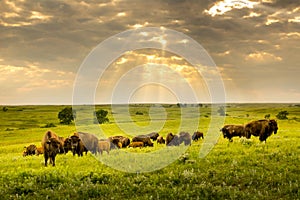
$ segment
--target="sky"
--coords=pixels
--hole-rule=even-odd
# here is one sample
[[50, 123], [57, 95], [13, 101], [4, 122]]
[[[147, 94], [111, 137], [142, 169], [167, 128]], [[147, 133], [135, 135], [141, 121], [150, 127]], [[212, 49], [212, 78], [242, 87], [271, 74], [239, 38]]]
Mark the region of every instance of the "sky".
[[[72, 1], [61, 0], [0, 0], [0, 105], [49, 104], [72, 104], [74, 100], [74, 92], [78, 86], [78, 74], [85, 60], [92, 51], [108, 39], [123, 32], [155, 27], [161, 30], [174, 30], [192, 39], [188, 40], [172, 40], [166, 31], [163, 34], [140, 32], [147, 40], [161, 44], [161, 49], [133, 49], [122, 54], [110, 63], [90, 89], [96, 103], [153, 102], [162, 103], [187, 102], [191, 101], [190, 96], [195, 96], [198, 102], [213, 102], [212, 97], [224, 89], [224, 101], [245, 103], [252, 102], [300, 102], [300, 1], [296, 0], [158, 0], [151, 1], [131, 0]], [[168, 47], [181, 42], [189, 49], [193, 40], [200, 44], [215, 64], [215, 67], [202, 65], [198, 68], [182, 55], [167, 51]], [[219, 76], [224, 86], [213, 92], [210, 88], [216, 80]], [[95, 66], [103, 64], [105, 59], [100, 59], [94, 61]], [[87, 103], [83, 98], [79, 103]], [[215, 74], [214, 80], [209, 78]]]

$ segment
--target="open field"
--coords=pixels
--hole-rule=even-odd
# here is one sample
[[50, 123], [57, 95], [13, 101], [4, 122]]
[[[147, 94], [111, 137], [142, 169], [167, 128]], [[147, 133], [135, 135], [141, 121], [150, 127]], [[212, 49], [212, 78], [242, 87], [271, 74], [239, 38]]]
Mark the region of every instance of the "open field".
[[[231, 143], [218, 132], [220, 136], [212, 151], [204, 158], [199, 158], [199, 152], [204, 141], [202, 140], [192, 143], [183, 155], [179, 155], [182, 147], [167, 147], [155, 143], [153, 148], [112, 150], [108, 156], [105, 152], [102, 157], [95, 158], [90, 152], [87, 156], [79, 157], [70, 154], [57, 156], [55, 167], [50, 166], [44, 167], [43, 156], [22, 156], [23, 147], [33, 143], [39, 146], [44, 133], [49, 129], [64, 137], [71, 135], [78, 128], [84, 130], [91, 130], [90, 127], [70, 125], [60, 125], [56, 114], [66, 106], [7, 106], [8, 111], [0, 111], [0, 199], [300, 199], [300, 109], [299, 105], [289, 104], [227, 104], [226, 111], [225, 124], [244, 124], [252, 120], [263, 119], [266, 114], [270, 114], [272, 119], [280, 111], [285, 110], [289, 111], [288, 120], [278, 120], [278, 133], [269, 137], [266, 143], [259, 142], [258, 138], [253, 137], [249, 140], [236, 138]], [[128, 135], [126, 128], [133, 134], [145, 134], [148, 127], [161, 128], [159, 133], [165, 137], [168, 132], [176, 133], [182, 129], [194, 133], [191, 125], [197, 123], [199, 130], [204, 132], [204, 138], [208, 137], [207, 132], [211, 125], [211, 118], [222, 118], [215, 113], [211, 113], [210, 105], [204, 105], [199, 108], [188, 106], [184, 108], [190, 115], [185, 117], [185, 123], [181, 124], [181, 110], [175, 105], [165, 105], [158, 107], [147, 105], [131, 105], [129, 109], [131, 123], [121, 110], [125, 108], [120, 105], [120, 112], [112, 113], [110, 106], [97, 106], [97, 109], [103, 109], [108, 110], [110, 123], [99, 125], [106, 135]], [[171, 149], [176, 160], [166, 167], [149, 173], [130, 173], [116, 170], [107, 166], [98, 160], [106, 161], [114, 158], [116, 165], [122, 165], [124, 158], [122, 152], [141, 153], [146, 155], [164, 149]], [[49, 123], [53, 123], [57, 127], [41, 128]], [[151, 162], [146, 161], [145, 165], [151, 166]], [[142, 115], [136, 115], [137, 111], [142, 112]], [[200, 120], [196, 117], [200, 112]], [[161, 157], [162, 162], [167, 158]], [[158, 114], [163, 110], [163, 115]], [[118, 114], [118, 118], [113, 117]], [[222, 127], [213, 127], [217, 129]]]

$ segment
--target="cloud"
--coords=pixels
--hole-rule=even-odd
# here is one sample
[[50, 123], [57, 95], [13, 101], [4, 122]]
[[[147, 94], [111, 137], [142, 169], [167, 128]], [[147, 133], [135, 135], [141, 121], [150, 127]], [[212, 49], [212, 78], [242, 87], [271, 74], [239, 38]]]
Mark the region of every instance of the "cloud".
[[247, 8], [251, 9], [255, 7], [254, 6], [258, 4], [257, 2], [253, 2], [248, 0], [224, 0], [216, 3], [211, 7], [207, 10], [204, 11], [204, 13], [213, 16], [211, 17], [215, 17], [217, 15], [222, 15], [234, 9], [240, 9]]
[[277, 62], [282, 61], [282, 58], [278, 56], [276, 56], [270, 53], [266, 52], [254, 52], [256, 53], [251, 53], [247, 55], [245, 59], [248, 61], [252, 61], [260, 63], [273, 62]]

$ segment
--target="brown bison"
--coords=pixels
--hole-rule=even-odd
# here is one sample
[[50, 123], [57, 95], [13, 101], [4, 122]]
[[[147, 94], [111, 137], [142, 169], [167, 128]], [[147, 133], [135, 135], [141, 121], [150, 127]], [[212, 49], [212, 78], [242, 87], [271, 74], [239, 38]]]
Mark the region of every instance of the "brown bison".
[[36, 145], [32, 144], [27, 147], [26, 146], [24, 147], [23, 156], [34, 155], [36, 154], [36, 149], [37, 149]]
[[129, 144], [128, 148], [132, 147], [135, 148], [140, 147], [140, 148], [144, 147], [144, 143], [142, 142], [133, 142]]
[[151, 140], [156, 141], [159, 136], [159, 133], [155, 132], [154, 132], [144, 135], [150, 137], [150, 139], [153, 139]]
[[112, 136], [107, 139], [111, 142], [111, 149], [121, 148], [123, 147], [127, 147], [130, 143], [130, 139], [126, 137], [122, 136]]
[[35, 153], [37, 156], [44, 153], [44, 151], [43, 147], [37, 147], [35, 151]]
[[179, 146], [180, 144], [179, 138], [178, 135], [175, 135], [171, 133], [168, 133], [166, 137], [166, 145], [169, 146]]
[[147, 146], [152, 147], [153, 147], [153, 143], [151, 141], [149, 136], [141, 135], [139, 136], [137, 136], [132, 139], [132, 142], [143, 142], [145, 147]]
[[194, 132], [194, 133], [192, 137], [193, 142], [194, 141], [199, 141], [197, 140], [201, 138], [204, 139], [203, 133], [199, 131], [198, 131]]
[[191, 145], [192, 138], [190, 134], [187, 132], [180, 132], [179, 135], [179, 144], [185, 143], [184, 144], [185, 146], [190, 145]]
[[245, 137], [245, 127], [242, 125], [226, 125], [219, 131], [222, 131], [223, 135], [224, 138], [228, 138], [230, 142], [234, 141], [231, 139], [234, 137]]
[[272, 120], [268, 120], [264, 119], [265, 120], [252, 121], [245, 125], [245, 134], [248, 139], [252, 136], [251, 135], [255, 136], [259, 136], [259, 139], [261, 142], [264, 141], [266, 142], [266, 140], [274, 131], [274, 134], [276, 134], [278, 129], [278, 126], [276, 120], [270, 119]]
[[107, 154], [109, 154], [110, 146], [110, 141], [106, 140], [99, 140], [98, 143], [98, 152], [102, 155], [104, 150], [105, 152], [106, 150]]
[[65, 139], [64, 142], [63, 147], [65, 155], [66, 154], [70, 151], [72, 151], [72, 139], [69, 137]]
[[165, 144], [165, 138], [164, 140], [163, 136], [159, 136], [157, 139], [157, 143], [160, 144]]
[[86, 152], [86, 155], [88, 151], [84, 145], [82, 141], [77, 133], [73, 133], [75, 134], [69, 137], [71, 144], [71, 150], [73, 154], [74, 157], [76, 153], [79, 157], [82, 156], [83, 156], [83, 152]]
[[93, 153], [94, 154], [98, 153], [97, 152], [98, 144], [98, 138], [94, 135], [89, 133], [79, 132], [78, 133], [79, 137], [83, 143], [85, 148], [89, 151]]
[[47, 131], [44, 136], [42, 140], [42, 146], [44, 150], [45, 166], [47, 166], [47, 162], [49, 158], [50, 160], [50, 165], [51, 163], [54, 167], [55, 165], [55, 158], [57, 154], [58, 152], [59, 154], [60, 142], [58, 139], [58, 137], [54, 132], [50, 131]]
[[60, 143], [59, 152], [61, 154], [65, 153], [64, 146], [65, 138], [63, 137], [58, 136], [58, 139]]

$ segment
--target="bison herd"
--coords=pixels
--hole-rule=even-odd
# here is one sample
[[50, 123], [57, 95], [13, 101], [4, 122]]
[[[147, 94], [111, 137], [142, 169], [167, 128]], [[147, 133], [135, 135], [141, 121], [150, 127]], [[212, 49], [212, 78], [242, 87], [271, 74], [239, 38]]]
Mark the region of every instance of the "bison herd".
[[[67, 138], [61, 137], [49, 130], [44, 135], [42, 139], [42, 147], [36, 147], [33, 143], [24, 149], [23, 156], [44, 154], [45, 166], [47, 166], [48, 160], [55, 167], [55, 158], [57, 154], [66, 154], [70, 151], [74, 155], [82, 156], [90, 151], [93, 154], [103, 154], [104, 150], [108, 155], [111, 149], [130, 148], [154, 147], [154, 140], [158, 144], [166, 144], [166, 146], [178, 146], [182, 144], [186, 145], [191, 145], [192, 141], [196, 141], [200, 139], [204, 139], [203, 133], [197, 130], [192, 136], [187, 132], [181, 132], [178, 134], [168, 133], [165, 139], [161, 136], [156, 131], [148, 134], [135, 136], [130, 141], [130, 138], [123, 136], [112, 136], [106, 139], [98, 139], [94, 134], [82, 132], [76, 132]], [[223, 133], [224, 138], [228, 138], [231, 142], [233, 137], [245, 137], [249, 139], [252, 135], [258, 137], [260, 141], [265, 141], [272, 133], [276, 134], [278, 129], [277, 122], [274, 120], [259, 120], [250, 122], [245, 125], [226, 125], [219, 130]]]
[[101, 154], [105, 151], [109, 155], [110, 150], [114, 149], [127, 148], [134, 148], [153, 147], [155, 141], [159, 144], [165, 144], [168, 146], [178, 146], [183, 143], [186, 145], [190, 145], [192, 140], [198, 140], [199, 138], [203, 138], [203, 133], [198, 131], [193, 134], [193, 136], [186, 132], [182, 132], [176, 135], [169, 133], [165, 139], [156, 132], [153, 132], [148, 134], [135, 136], [130, 141], [130, 138], [123, 136], [112, 136], [106, 139], [99, 139], [93, 134], [81, 132], [76, 132], [72, 135], [66, 138], [60, 137], [55, 133], [49, 130], [44, 135], [42, 139], [42, 147], [36, 147], [36, 145], [32, 144], [25, 148], [23, 152], [23, 156], [44, 154], [45, 164], [46, 167], [49, 161], [55, 167], [55, 158], [57, 154], [66, 154], [70, 151], [74, 155], [83, 156], [85, 152], [86, 155], [89, 150], [93, 154]]
[[273, 133], [276, 134], [278, 129], [278, 126], [276, 121], [272, 119], [271, 120], [263, 119], [264, 120], [259, 120], [250, 122], [245, 125], [226, 125], [220, 130], [223, 134], [224, 138], [228, 138], [231, 142], [233, 137], [246, 137], [247, 139], [251, 139], [251, 135], [258, 137], [261, 142], [265, 141], [266, 143], [266, 139]]

